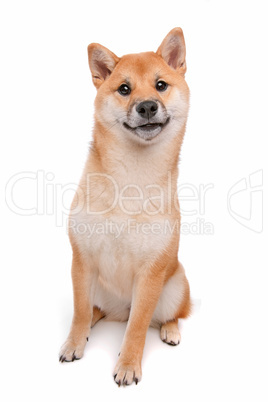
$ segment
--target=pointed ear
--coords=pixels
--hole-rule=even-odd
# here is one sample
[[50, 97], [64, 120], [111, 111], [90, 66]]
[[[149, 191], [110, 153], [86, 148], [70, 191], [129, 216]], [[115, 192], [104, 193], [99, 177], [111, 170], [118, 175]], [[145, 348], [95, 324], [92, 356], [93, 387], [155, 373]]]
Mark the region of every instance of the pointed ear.
[[180, 73], [184, 75], [186, 71], [186, 59], [185, 61], [186, 54], [186, 50], [184, 37], [183, 32], [181, 28], [175, 28], [168, 33], [168, 35], [164, 39], [157, 51], [157, 54], [161, 56], [165, 60], [168, 65], [174, 69], [179, 71]]
[[116, 55], [100, 44], [93, 43], [88, 46], [88, 55], [89, 65], [92, 75], [92, 79], [95, 86], [98, 89], [105, 80], [112, 72], [116, 64], [118, 63], [119, 59]]

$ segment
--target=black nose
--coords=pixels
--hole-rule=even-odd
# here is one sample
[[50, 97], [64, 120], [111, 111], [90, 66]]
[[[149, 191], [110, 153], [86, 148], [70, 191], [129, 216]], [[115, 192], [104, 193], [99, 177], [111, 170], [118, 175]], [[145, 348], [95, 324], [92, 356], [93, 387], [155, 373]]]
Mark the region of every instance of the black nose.
[[145, 118], [149, 119], [155, 115], [157, 113], [158, 107], [157, 103], [153, 101], [143, 101], [137, 105], [136, 110], [139, 114], [141, 116]]

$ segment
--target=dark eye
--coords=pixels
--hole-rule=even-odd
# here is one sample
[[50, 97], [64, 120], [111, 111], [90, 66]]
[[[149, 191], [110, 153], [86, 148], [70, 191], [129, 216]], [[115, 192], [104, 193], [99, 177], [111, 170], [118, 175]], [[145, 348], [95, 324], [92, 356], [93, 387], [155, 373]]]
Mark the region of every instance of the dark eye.
[[126, 96], [130, 94], [131, 90], [129, 86], [127, 84], [123, 84], [118, 88], [118, 92], [123, 96]]
[[157, 91], [162, 92], [166, 90], [168, 86], [169, 85], [165, 82], [163, 81], [159, 81], [156, 83], [156, 87]]

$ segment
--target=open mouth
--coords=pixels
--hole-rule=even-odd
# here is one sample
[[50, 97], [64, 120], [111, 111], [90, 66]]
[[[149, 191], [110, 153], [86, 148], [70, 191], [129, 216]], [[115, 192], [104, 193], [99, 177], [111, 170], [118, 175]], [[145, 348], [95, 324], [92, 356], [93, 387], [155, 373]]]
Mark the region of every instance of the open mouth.
[[163, 123], [149, 123], [135, 127], [130, 127], [127, 123], [123, 122], [124, 127], [131, 131], [148, 142], [150, 140], [157, 136], [168, 123], [170, 119], [169, 116], [166, 121]]

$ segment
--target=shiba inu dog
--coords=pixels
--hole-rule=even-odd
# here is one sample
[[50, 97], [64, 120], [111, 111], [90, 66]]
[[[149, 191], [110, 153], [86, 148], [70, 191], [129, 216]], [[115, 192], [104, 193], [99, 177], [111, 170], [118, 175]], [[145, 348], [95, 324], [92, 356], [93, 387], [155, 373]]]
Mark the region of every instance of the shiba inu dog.
[[180, 28], [174, 28], [164, 39], [157, 51], [126, 55], [120, 58], [103, 46], [93, 43], [88, 46], [89, 65], [97, 92], [95, 103], [95, 123], [92, 143], [82, 177], [72, 205], [69, 221], [69, 236], [73, 251], [72, 274], [74, 302], [74, 314], [70, 333], [60, 352], [60, 362], [66, 362], [81, 358], [92, 327], [100, 319], [128, 321], [126, 331], [114, 373], [115, 382], [119, 385], [127, 385], [141, 380], [141, 363], [147, 330], [150, 325], [160, 328], [160, 338], [172, 346], [180, 343], [178, 319], [188, 317], [191, 307], [189, 286], [183, 267], [178, 259], [180, 214], [177, 193], [178, 159], [185, 130], [189, 105], [189, 90], [184, 78], [186, 70], [184, 35]]

